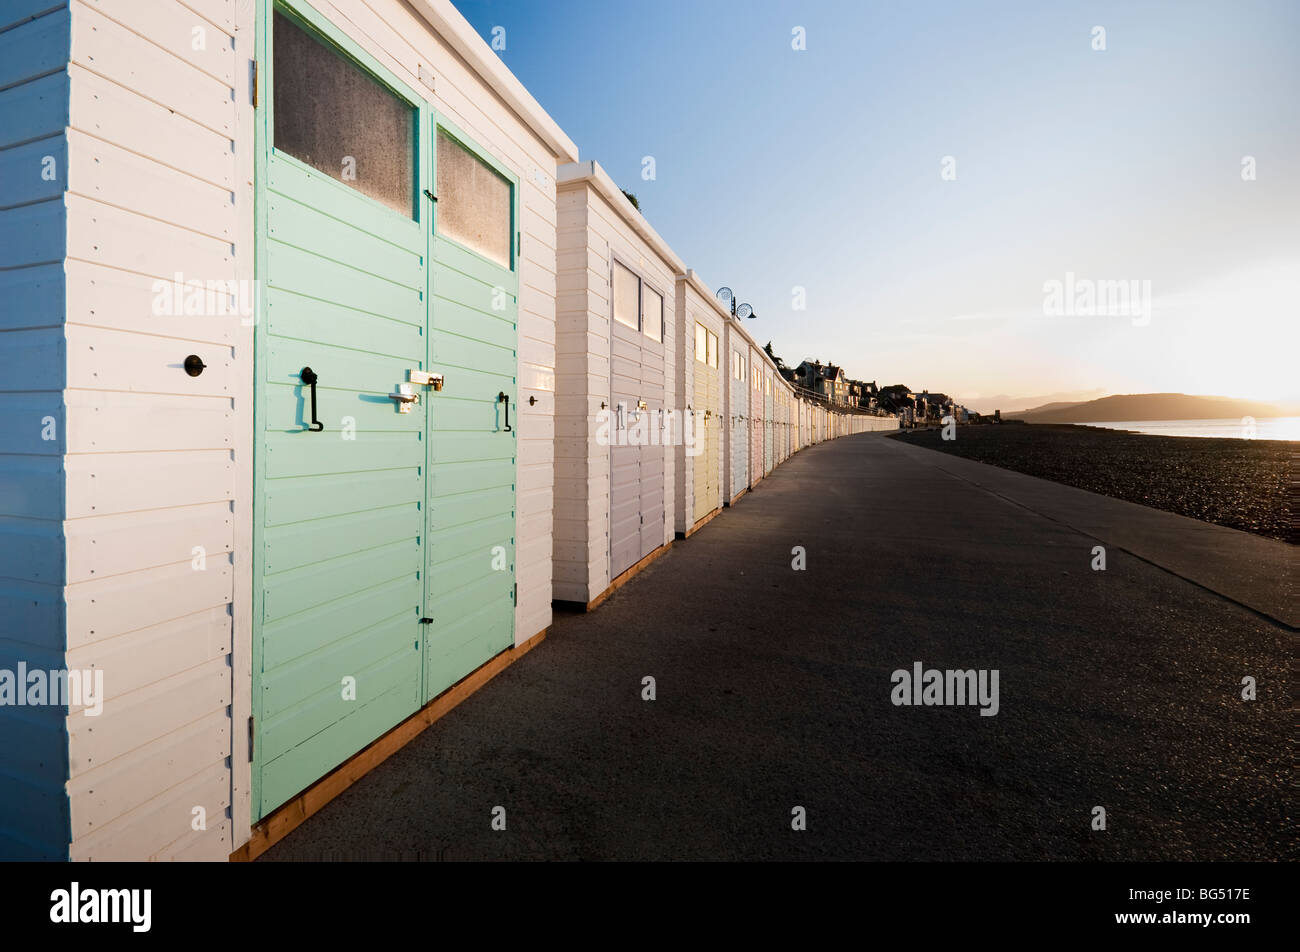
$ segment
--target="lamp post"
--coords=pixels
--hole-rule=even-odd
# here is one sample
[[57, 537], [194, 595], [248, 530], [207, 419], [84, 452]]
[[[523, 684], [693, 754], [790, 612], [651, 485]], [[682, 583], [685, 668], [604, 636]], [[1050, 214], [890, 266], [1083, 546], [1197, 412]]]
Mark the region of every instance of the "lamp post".
[[724, 286], [716, 291], [716, 297], [730, 307], [731, 316], [743, 319], [751, 319], [756, 317], [752, 307], [747, 303], [737, 304], [735, 296], [730, 288]]

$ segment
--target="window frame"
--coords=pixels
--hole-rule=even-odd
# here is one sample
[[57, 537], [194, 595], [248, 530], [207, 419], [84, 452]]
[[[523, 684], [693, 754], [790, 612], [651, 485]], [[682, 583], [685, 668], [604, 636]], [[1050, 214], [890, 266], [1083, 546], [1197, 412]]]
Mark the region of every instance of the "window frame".
[[[639, 273], [626, 265], [617, 258], [612, 258], [610, 273], [610, 316], [611, 324], [616, 323], [641, 333], [642, 315], [642, 296], [641, 289], [644, 283]], [[629, 273], [637, 283], [635, 324], [630, 324], [617, 316], [617, 295], [615, 289], [615, 277], [620, 267]]]
[[[609, 276], [609, 319], [612, 325], [616, 323], [631, 330], [633, 326], [615, 317], [615, 302], [614, 275], [620, 266], [638, 280], [637, 308], [637, 325], [635, 329], [639, 334], [650, 341], [666, 347], [667, 325], [667, 297], [657, 284], [647, 278], [646, 274], [641, 270], [628, 264], [619, 254], [611, 254]], [[659, 339], [645, 333], [645, 291], [648, 289], [661, 299]]]
[[[641, 275], [641, 291], [640, 296], [641, 318], [641, 332], [643, 336], [662, 345], [666, 334], [666, 296]], [[659, 334], [657, 338], [650, 335], [646, 330], [645, 298], [647, 291], [659, 298], [660, 305], [659, 310], [659, 325], [658, 330]]]
[[[273, 0], [268, 6], [266, 23], [269, 27], [264, 52], [269, 64], [264, 81], [265, 105], [264, 131], [267, 155], [278, 161], [291, 163], [307, 173], [322, 177], [326, 183], [373, 204], [376, 208], [410, 222], [419, 223], [430, 220], [420, 199], [425, 184], [422, 157], [425, 116], [432, 109], [425, 100], [403, 84], [376, 59], [363, 50], [334, 24], [313, 9], [287, 0]], [[282, 15], [335, 55], [351, 64], [412, 109], [412, 190], [410, 211], [404, 213], [284, 151], [275, 145], [275, 94], [274, 27], [276, 14]]]
[[435, 192], [437, 191], [437, 145], [439, 133], [443, 132], [455, 143], [507, 182], [510, 188], [510, 262], [508, 267], [487, 257], [453, 238], [437, 231], [437, 198], [432, 203], [431, 229], [433, 238], [447, 241], [458, 249], [493, 267], [501, 268], [518, 275], [521, 246], [520, 221], [520, 179], [482, 148], [476, 145], [469, 136], [439, 113], [431, 109], [430, 148], [430, 163], [429, 178]]

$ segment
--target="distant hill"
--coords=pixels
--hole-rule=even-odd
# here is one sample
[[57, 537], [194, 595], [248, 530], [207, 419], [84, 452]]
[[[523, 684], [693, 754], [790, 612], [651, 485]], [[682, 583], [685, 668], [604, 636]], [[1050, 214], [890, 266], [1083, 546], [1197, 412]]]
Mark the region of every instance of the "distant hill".
[[1063, 401], [1050, 403], [1024, 410], [1018, 411], [1004, 412], [1002, 416], [1013, 416], [1018, 417], [1030, 413], [1037, 414], [1060, 411], [1070, 407], [1080, 406], [1090, 401]]
[[1080, 403], [1052, 403], [1016, 413], [1004, 413], [1003, 417], [1021, 419], [1031, 423], [1070, 423], [1240, 418], [1244, 416], [1267, 417], [1298, 415], [1298, 408], [1218, 396], [1204, 396], [1175, 393], [1115, 395]]
[[982, 413], [992, 414], [995, 409], [1000, 409], [1004, 416], [1011, 413], [1040, 409], [1048, 405], [1081, 403], [1107, 395], [1107, 391], [1101, 388], [1089, 390], [1060, 391], [1036, 395], [1020, 395], [1016, 396], [1005, 394], [983, 397], [973, 397], [962, 401], [965, 405]]

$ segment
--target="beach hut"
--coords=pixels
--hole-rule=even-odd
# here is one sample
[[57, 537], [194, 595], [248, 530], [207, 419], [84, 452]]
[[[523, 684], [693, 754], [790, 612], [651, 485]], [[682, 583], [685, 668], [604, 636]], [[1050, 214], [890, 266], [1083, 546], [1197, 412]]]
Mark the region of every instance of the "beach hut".
[[680, 442], [686, 427], [677, 400], [677, 275], [686, 273], [685, 266], [599, 165], [591, 161], [565, 165], [558, 171], [558, 292], [556, 460], [555, 490], [554, 599], [592, 607], [612, 588], [670, 544], [676, 523], [674, 441]]
[[764, 358], [762, 377], [763, 424], [762, 431], [762, 471], [764, 476], [768, 475], [774, 467], [773, 458], [774, 445], [773, 440], [774, 419], [772, 370]]
[[7, 427], [0, 459], [4, 519], [3, 668], [18, 662], [83, 673], [103, 689], [39, 710], [0, 707], [0, 856], [81, 859], [219, 859], [277, 836], [429, 721], [453, 682], [468, 691], [536, 641], [551, 622], [555, 343], [555, 166], [576, 160], [576, 148], [447, 0], [71, 3], [19, 0], [0, 9], [0, 139], [5, 154], [4, 247], [3, 384], [5, 406], [45, 425]]
[[726, 415], [724, 399], [725, 379], [728, 369], [724, 352], [725, 325], [731, 317], [693, 270], [678, 276], [676, 284], [677, 339], [683, 343], [677, 350], [677, 376], [675, 406], [683, 409], [683, 422], [689, 417], [692, 428], [674, 448], [676, 460], [676, 535], [684, 538], [724, 504], [723, 479], [724, 475], [723, 454]]
[[788, 382], [782, 377], [777, 377], [781, 387], [782, 429], [781, 441], [782, 449], [782, 461], [788, 460], [792, 454], [791, 435], [791, 419], [792, 393]]
[[749, 371], [749, 342], [733, 319], [725, 323], [726, 348], [729, 355], [729, 373], [726, 380], [728, 413], [727, 418], [727, 502], [732, 503], [749, 488], [749, 406], [750, 394]]
[[788, 436], [787, 423], [787, 388], [783, 377], [778, 374], [775, 378], [776, 393], [775, 398], [778, 419], [777, 428], [777, 447], [778, 463], [784, 462], [789, 456], [787, 441]]
[[764, 396], [766, 355], [747, 337], [748, 358], [750, 374], [749, 433], [749, 470], [750, 474], [749, 485], [752, 489], [766, 474], [766, 468], [764, 464], [765, 428], [765, 411]]

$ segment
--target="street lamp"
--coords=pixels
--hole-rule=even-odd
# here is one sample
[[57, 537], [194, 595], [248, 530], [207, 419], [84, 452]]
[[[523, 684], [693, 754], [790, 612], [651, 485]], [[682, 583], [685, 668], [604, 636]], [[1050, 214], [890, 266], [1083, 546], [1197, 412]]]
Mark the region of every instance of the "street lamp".
[[731, 289], [724, 286], [716, 291], [716, 297], [729, 306], [732, 316], [744, 319], [750, 319], [756, 317], [752, 307], [747, 303], [737, 305], [735, 296]]

